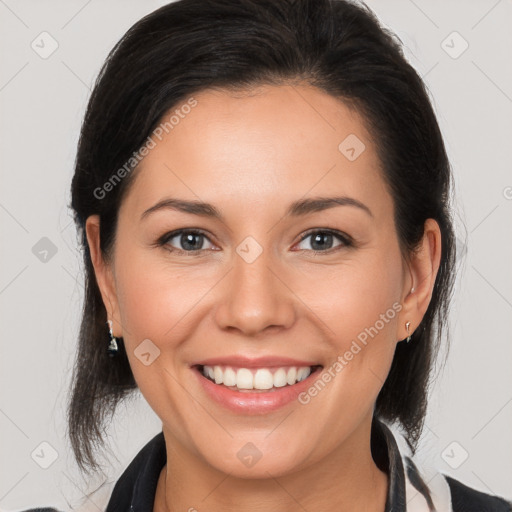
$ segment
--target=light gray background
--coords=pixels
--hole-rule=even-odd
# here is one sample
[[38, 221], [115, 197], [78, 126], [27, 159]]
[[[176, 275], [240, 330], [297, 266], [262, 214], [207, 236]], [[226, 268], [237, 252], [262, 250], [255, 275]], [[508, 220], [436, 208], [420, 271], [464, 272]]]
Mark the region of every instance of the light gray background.
[[[85, 482], [76, 469], [65, 434], [65, 407], [75, 349], [83, 292], [81, 265], [74, 225], [67, 207], [79, 128], [92, 84], [108, 51], [134, 22], [166, 2], [162, 1], [93, 0], [42, 1], [0, 0], [1, 50], [0, 79], [0, 173], [0, 220], [2, 241], [0, 252], [1, 371], [0, 420], [0, 509], [10, 511], [48, 503], [66, 510], [98, 482]], [[460, 249], [466, 252], [460, 260], [452, 317], [453, 343], [448, 365], [435, 384], [418, 458], [478, 489], [512, 498], [512, 269], [512, 31], [512, 2], [508, 0], [451, 1], [373, 0], [368, 2], [384, 23], [394, 30], [405, 43], [409, 60], [425, 79], [431, 92], [454, 170], [457, 196], [455, 208]], [[115, 479], [139, 450], [162, 426], [139, 393], [131, 404], [122, 405], [108, 431], [113, 454], [109, 473]], [[30, 455], [34, 450], [41, 454], [41, 442], [49, 442], [59, 456], [47, 470], [40, 467]], [[40, 45], [43, 30], [58, 42], [58, 49], [45, 60], [30, 47], [33, 40]], [[33, 248], [45, 236], [58, 251], [44, 262]], [[447, 464], [460, 461], [465, 449], [470, 456], [456, 469]], [[457, 31], [470, 47], [456, 59], [465, 42], [452, 32]], [[52, 451], [43, 447], [46, 458]]]

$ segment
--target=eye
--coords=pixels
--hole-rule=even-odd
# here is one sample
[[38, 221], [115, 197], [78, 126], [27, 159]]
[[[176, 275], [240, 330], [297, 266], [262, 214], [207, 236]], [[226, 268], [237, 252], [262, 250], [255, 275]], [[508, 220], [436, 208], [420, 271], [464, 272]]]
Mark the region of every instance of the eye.
[[[164, 234], [157, 242], [157, 246], [163, 246], [167, 251], [200, 256], [201, 252], [215, 247], [204, 232], [196, 229], [183, 229]], [[351, 247], [354, 245], [350, 237], [339, 232], [325, 229], [321, 230], [317, 229], [304, 234], [298, 244], [310, 239], [310, 248], [299, 248], [299, 250], [309, 250], [315, 253], [330, 253], [344, 247]], [[209, 242], [211, 247], [204, 247], [205, 240]], [[338, 244], [333, 246], [334, 240], [338, 240]]]
[[[298, 250], [311, 250], [315, 253], [319, 253], [334, 252], [330, 249], [338, 250], [338, 248], [353, 246], [353, 243], [349, 237], [333, 230], [317, 230], [311, 231], [303, 235], [299, 243], [301, 243], [308, 239], [312, 239], [309, 244], [312, 249], [305, 248]], [[340, 243], [336, 246], [333, 247], [333, 243], [336, 238]]]
[[[158, 240], [158, 245], [163, 246], [168, 250], [172, 252], [191, 253], [198, 253], [209, 248], [204, 248], [204, 242], [210, 239], [202, 232], [197, 230], [183, 229], [165, 234]], [[178, 244], [178, 248], [174, 246]]]

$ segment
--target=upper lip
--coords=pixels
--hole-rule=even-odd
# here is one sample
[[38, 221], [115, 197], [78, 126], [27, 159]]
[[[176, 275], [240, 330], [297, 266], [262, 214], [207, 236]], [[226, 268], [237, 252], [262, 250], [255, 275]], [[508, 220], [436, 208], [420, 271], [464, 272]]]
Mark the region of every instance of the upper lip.
[[289, 367], [287, 366], [303, 367], [320, 366], [319, 362], [300, 360], [287, 357], [267, 356], [255, 358], [250, 358], [238, 355], [234, 355], [232, 356], [221, 356], [202, 360], [192, 364], [191, 366], [232, 366], [242, 368], [271, 367]]

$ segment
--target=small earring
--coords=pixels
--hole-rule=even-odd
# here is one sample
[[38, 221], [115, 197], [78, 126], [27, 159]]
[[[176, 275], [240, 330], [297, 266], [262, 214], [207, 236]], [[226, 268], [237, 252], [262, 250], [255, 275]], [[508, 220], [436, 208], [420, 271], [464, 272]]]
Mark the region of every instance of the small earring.
[[406, 341], [408, 344], [411, 340], [411, 335], [409, 333], [410, 326], [410, 322], [408, 322], [406, 323], [406, 327], [408, 335], [408, 336], [406, 340]]
[[414, 293], [415, 289], [413, 286], [410, 291], [410, 293]]
[[114, 357], [117, 353], [118, 352], [118, 348], [117, 341], [113, 334], [112, 325], [112, 321], [108, 319], [107, 324], [109, 327], [110, 342], [107, 348], [107, 352], [110, 357]]

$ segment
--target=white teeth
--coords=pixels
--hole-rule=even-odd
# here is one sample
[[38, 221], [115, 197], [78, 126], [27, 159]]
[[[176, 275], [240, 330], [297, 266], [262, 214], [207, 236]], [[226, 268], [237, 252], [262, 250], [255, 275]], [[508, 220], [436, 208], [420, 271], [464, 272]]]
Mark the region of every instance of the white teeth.
[[301, 381], [307, 378], [311, 372], [310, 369], [311, 368], [300, 368], [297, 373], [297, 381]]
[[279, 368], [275, 373], [273, 377], [274, 386], [277, 387], [282, 387], [286, 385], [287, 384], [286, 380], [287, 376], [286, 372], [283, 368]]
[[273, 379], [272, 375], [270, 371], [266, 369], [258, 369], [254, 376], [254, 389], [271, 389], [273, 386]]
[[292, 385], [295, 384], [297, 375], [297, 369], [294, 367], [293, 367], [289, 369], [287, 375], [287, 383], [288, 385]]
[[221, 368], [217, 366], [215, 366], [214, 369], [214, 379], [216, 384], [222, 384], [223, 382], [223, 373]]
[[[250, 370], [244, 368], [240, 368], [237, 372], [236, 377], [236, 386], [240, 389], [253, 389], [253, 376]], [[214, 367], [217, 368], [219, 367]]]
[[237, 376], [233, 369], [232, 368], [228, 368], [224, 371], [223, 376], [223, 384], [227, 386], [235, 386], [237, 382]]
[[242, 368], [234, 369], [230, 367], [212, 366], [204, 366], [202, 371], [204, 376], [209, 378], [217, 384], [223, 384], [228, 387], [235, 386], [240, 389], [256, 389], [263, 390], [282, 387], [288, 385], [292, 385], [307, 378], [311, 372], [311, 367], [283, 367], [273, 370], [265, 368], [253, 369]]

